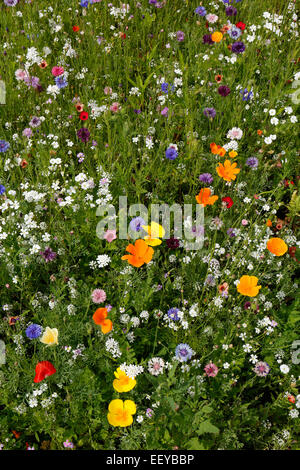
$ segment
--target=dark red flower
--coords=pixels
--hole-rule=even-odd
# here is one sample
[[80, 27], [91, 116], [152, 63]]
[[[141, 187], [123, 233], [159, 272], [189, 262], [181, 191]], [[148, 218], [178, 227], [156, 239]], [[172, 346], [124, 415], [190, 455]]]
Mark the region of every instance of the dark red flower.
[[226, 207], [229, 209], [233, 204], [233, 200], [229, 197], [223, 197], [222, 200], [222, 202], [226, 203]]
[[56, 371], [56, 370], [52, 364], [48, 361], [41, 361], [36, 365], [34, 382], [37, 383], [41, 382], [43, 380], [47, 377], [53, 375]]
[[246, 24], [240, 21], [241, 22], [236, 23], [236, 27], [237, 27], [243, 31], [245, 29], [246, 25]]
[[79, 116], [79, 117], [82, 121], [86, 121], [87, 120], [89, 116], [88, 112], [82, 111]]

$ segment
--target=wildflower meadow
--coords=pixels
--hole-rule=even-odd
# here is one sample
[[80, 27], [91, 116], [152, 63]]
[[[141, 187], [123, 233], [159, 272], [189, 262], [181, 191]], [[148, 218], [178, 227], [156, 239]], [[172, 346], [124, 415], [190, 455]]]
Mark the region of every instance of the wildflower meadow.
[[298, 11], [294, 0], [124, 0], [1, 0], [0, 111], [0, 450], [299, 450], [300, 375], [299, 226], [300, 198], [298, 191], [300, 75]]

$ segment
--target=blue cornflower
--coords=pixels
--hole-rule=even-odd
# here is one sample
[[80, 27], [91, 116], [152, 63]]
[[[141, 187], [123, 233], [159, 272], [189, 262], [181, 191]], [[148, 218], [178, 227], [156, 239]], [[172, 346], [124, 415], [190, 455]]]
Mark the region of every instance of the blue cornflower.
[[10, 145], [9, 143], [4, 140], [0, 140], [0, 152], [4, 153], [5, 152], [9, 149]]
[[253, 93], [252, 91], [248, 91], [248, 90], [246, 87], [245, 89], [240, 91], [240, 93], [242, 96], [242, 100], [244, 101], [248, 101], [252, 99], [253, 97]]
[[202, 6], [200, 6], [195, 9], [195, 13], [201, 16], [205, 16], [207, 13], [206, 9]]
[[186, 362], [194, 355], [194, 351], [192, 349], [189, 345], [185, 343], [181, 343], [176, 347], [175, 352], [176, 358], [181, 362]]
[[232, 26], [230, 30], [228, 31], [228, 35], [233, 39], [237, 39], [241, 36], [242, 32], [241, 29], [235, 26]]
[[89, 0], [81, 0], [80, 4], [82, 8], [83, 7], [88, 7], [89, 3]]
[[68, 83], [65, 77], [63, 76], [59, 76], [55, 78], [55, 82], [58, 88], [60, 89], [65, 88], [68, 84]]
[[169, 318], [174, 321], [178, 321], [179, 320], [179, 316], [178, 315], [179, 309], [177, 308], [172, 308], [170, 309], [169, 309], [167, 313]]
[[146, 225], [146, 223], [144, 219], [141, 217], [139, 216], [133, 219], [132, 219], [129, 225], [131, 229], [132, 230], [138, 232], [142, 230], [142, 225]]
[[35, 339], [39, 337], [40, 336], [42, 332], [42, 328], [40, 325], [36, 324], [32, 324], [28, 326], [25, 332], [27, 337], [30, 339]]
[[171, 159], [169, 160], [173, 160], [177, 158], [178, 157], [178, 153], [176, 149], [174, 147], [170, 147], [166, 150], [165, 154], [166, 158]]
[[4, 194], [6, 190], [5, 185], [4, 187], [1, 183], [0, 186], [0, 195]]

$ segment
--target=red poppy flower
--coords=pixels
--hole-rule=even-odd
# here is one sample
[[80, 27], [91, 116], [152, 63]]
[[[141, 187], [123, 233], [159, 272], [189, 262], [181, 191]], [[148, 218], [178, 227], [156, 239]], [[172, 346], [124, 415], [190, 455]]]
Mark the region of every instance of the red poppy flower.
[[53, 375], [56, 371], [56, 370], [52, 364], [48, 361], [40, 361], [36, 366], [35, 370], [36, 374], [34, 380], [35, 383], [39, 383], [47, 377]]
[[236, 27], [237, 27], [243, 31], [245, 29], [246, 25], [246, 24], [240, 21], [241, 22], [236, 23]]
[[78, 32], [80, 29], [80, 27], [76, 25], [74, 25], [72, 29], [73, 29], [74, 32]]
[[82, 111], [79, 116], [79, 117], [82, 121], [86, 121], [87, 120], [89, 116], [88, 112]]
[[226, 203], [226, 207], [229, 209], [233, 204], [233, 200], [229, 197], [224, 197], [221, 199], [223, 200], [221, 201]]

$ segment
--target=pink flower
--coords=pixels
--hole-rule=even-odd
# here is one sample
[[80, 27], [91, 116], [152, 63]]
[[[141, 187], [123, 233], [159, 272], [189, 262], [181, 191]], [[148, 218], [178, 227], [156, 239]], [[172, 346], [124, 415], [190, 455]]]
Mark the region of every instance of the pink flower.
[[64, 72], [64, 68], [59, 66], [54, 66], [51, 71], [53, 76], [59, 76], [63, 74]]
[[93, 302], [98, 304], [104, 302], [106, 299], [106, 294], [104, 290], [100, 289], [95, 289], [92, 293], [91, 295]]
[[243, 219], [241, 223], [242, 223], [243, 227], [244, 226], [248, 225], [248, 221], [245, 219]]
[[204, 369], [207, 376], [210, 377], [215, 377], [218, 373], [219, 369], [218, 368], [215, 364], [211, 363], [210, 363], [206, 365]]
[[112, 93], [112, 88], [107, 86], [107, 87], [104, 88], [104, 94], [107, 95], [111, 95]]
[[107, 230], [104, 235], [104, 239], [110, 243], [111, 242], [118, 237], [116, 235], [116, 230]]
[[119, 110], [119, 103], [117, 102], [113, 102], [111, 106], [110, 105], [110, 110], [113, 112], [118, 112]]
[[24, 70], [20, 69], [17, 69], [15, 73], [15, 76], [17, 80], [24, 80], [29, 77], [28, 73]]

